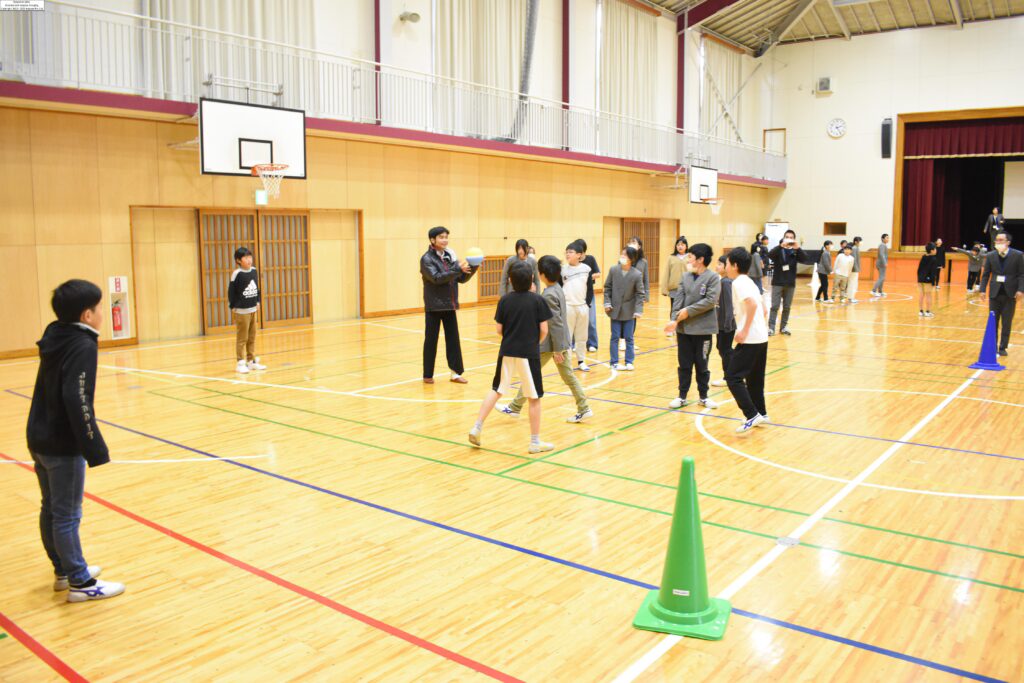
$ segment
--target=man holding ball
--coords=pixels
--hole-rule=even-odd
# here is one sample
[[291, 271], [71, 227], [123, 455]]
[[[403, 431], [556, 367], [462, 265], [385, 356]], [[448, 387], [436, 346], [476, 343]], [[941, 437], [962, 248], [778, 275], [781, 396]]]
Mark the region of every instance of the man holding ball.
[[457, 259], [455, 252], [448, 248], [449, 232], [447, 228], [439, 226], [430, 229], [428, 233], [430, 247], [420, 260], [420, 270], [423, 282], [425, 319], [425, 337], [423, 351], [423, 380], [425, 384], [432, 384], [439, 332], [442, 323], [444, 327], [447, 363], [451, 371], [450, 381], [464, 385], [468, 381], [462, 377], [464, 370], [456, 312], [458, 308], [458, 285], [468, 282], [479, 267], [479, 261], [474, 265]]

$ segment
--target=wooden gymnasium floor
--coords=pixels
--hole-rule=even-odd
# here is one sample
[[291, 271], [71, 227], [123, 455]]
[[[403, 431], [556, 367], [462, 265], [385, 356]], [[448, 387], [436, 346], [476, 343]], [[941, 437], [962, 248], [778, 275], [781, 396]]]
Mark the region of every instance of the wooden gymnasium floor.
[[[940, 291], [934, 320], [918, 319], [911, 285], [891, 285], [887, 300], [815, 310], [802, 284], [789, 338], [773, 337], [769, 353], [769, 409], [775, 425], [739, 439], [735, 403], [702, 417], [693, 409], [666, 410], [676, 386], [675, 351], [660, 330], [667, 300], [659, 296], [640, 326], [637, 371], [613, 376], [603, 363], [585, 377], [596, 416], [584, 425], [565, 424], [571, 401], [561, 393], [544, 399], [544, 434], [558, 449], [541, 457], [527, 457], [528, 423], [492, 415], [481, 451], [468, 448], [464, 437], [489, 383], [497, 349], [489, 308], [463, 310], [460, 322], [470, 385], [420, 383], [421, 316], [415, 315], [261, 333], [258, 344], [270, 370], [235, 381], [231, 339], [199, 339], [102, 353], [97, 406], [116, 463], [88, 472], [83, 538], [88, 559], [128, 586], [126, 595], [106, 602], [67, 606], [51, 589], [51, 574], [37, 536], [38, 489], [32, 472], [16, 465], [0, 466], [3, 524], [0, 679], [33, 682], [78, 676], [91, 680], [477, 680], [606, 681], [629, 669], [644, 681], [743, 680], [1024, 680], [1024, 401], [1024, 337], [1015, 332], [1006, 372], [972, 372], [986, 313], [956, 286]], [[723, 642], [684, 640], [641, 661], [666, 637], [630, 628], [646, 589], [660, 580], [680, 459], [696, 458], [711, 592], [731, 594], [735, 610]], [[23, 432], [36, 363], [0, 363], [0, 451], [5, 459], [27, 460]], [[601, 318], [602, 359], [607, 360], [608, 322]], [[800, 545], [784, 549], [775, 539], [799, 535]]]

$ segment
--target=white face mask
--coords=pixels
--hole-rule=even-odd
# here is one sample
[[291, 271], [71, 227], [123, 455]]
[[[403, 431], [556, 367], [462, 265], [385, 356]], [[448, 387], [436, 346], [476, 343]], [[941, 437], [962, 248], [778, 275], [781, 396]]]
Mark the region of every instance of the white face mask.
[[995, 248], [1000, 254], [1004, 254], [1008, 251], [1009, 245], [1008, 243], [996, 243]]
[[624, 256], [620, 256], [619, 259], [619, 264], [624, 266], [628, 264], [630, 262], [629, 261], [628, 257]]
[[694, 262], [688, 262], [685, 264], [686, 272], [691, 273], [695, 272], [695, 267], [693, 263]]

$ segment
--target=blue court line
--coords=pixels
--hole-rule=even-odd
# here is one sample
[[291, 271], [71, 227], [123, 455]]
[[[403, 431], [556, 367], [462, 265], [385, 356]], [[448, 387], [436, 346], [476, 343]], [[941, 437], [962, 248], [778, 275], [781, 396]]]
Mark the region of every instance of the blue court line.
[[[369, 508], [533, 557], [648, 590], [657, 590], [658, 586], [521, 546], [384, 506], [234, 460], [227, 460], [208, 452], [98, 418], [97, 422], [213, 459], [220, 460], [226, 463]], [[936, 670], [974, 680], [990, 683], [1009, 683], [1002, 680], [971, 672], [844, 637], [733, 607], [733, 612], [739, 615], [812, 636], [916, 664]], [[31, 397], [8, 390], [7, 392], [27, 399]]]
[[[947, 451], [1020, 461], [1024, 461], [1024, 457], [1015, 456], [956, 448], [888, 438], [842, 432], [824, 429], [784, 424], [772, 421], [771, 426], [776, 427], [863, 439], [922, 447]], [[697, 416], [703, 413], [670, 408], [588, 396], [588, 401], [596, 401], [628, 406]], [[740, 418], [712, 414], [708, 413], [703, 417], [733, 421], [741, 421]], [[572, 395], [564, 392], [546, 392], [553, 395], [566, 396]]]

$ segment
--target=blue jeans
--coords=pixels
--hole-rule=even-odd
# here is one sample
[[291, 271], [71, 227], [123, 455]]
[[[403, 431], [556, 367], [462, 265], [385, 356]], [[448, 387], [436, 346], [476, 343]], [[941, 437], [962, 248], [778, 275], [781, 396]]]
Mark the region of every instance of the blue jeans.
[[598, 338], [596, 318], [596, 306], [597, 300], [595, 295], [594, 299], [589, 306], [589, 321], [587, 346], [596, 349], [598, 348]]
[[618, 363], [618, 342], [620, 337], [624, 338], [626, 342], [625, 347], [625, 363], [632, 364], [634, 360], [634, 331], [636, 326], [635, 319], [621, 321], [612, 319], [611, 324], [610, 355], [610, 364], [613, 366]]
[[56, 576], [68, 576], [70, 583], [76, 585], [85, 583], [91, 578], [83, 554], [79, 538], [79, 528], [82, 515], [86, 464], [82, 456], [69, 457], [44, 455], [32, 453], [36, 473], [42, 496], [40, 515], [40, 533], [44, 548], [53, 565]]

